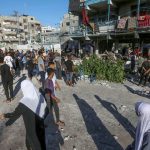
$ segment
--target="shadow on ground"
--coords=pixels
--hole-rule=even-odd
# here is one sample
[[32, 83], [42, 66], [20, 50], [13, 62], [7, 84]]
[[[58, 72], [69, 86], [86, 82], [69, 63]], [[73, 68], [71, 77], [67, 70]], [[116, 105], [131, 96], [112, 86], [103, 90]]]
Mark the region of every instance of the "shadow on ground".
[[95, 95], [95, 97], [107, 111], [111, 113], [116, 119], [124, 128], [130, 135], [134, 140], [135, 136], [135, 128], [128, 119], [123, 116], [123, 115], [119, 113], [117, 108], [114, 104], [109, 102], [105, 100], [102, 100], [99, 96]]
[[17, 95], [21, 87], [21, 82], [26, 79], [26, 76], [24, 74], [23, 77], [22, 77], [18, 80], [16, 85], [14, 89], [14, 97]]
[[126, 85], [124, 85], [127, 89], [129, 91], [134, 94], [141, 96], [141, 97], [150, 98], [150, 92], [149, 94], [145, 92], [141, 91], [143, 90], [137, 90], [139, 89], [136, 90]]
[[84, 120], [87, 130], [88, 134], [90, 135], [94, 142], [98, 150], [123, 150], [122, 146], [115, 140], [113, 136], [108, 130], [99, 118], [94, 110], [85, 100], [80, 98], [75, 94], [73, 94], [73, 96], [75, 99], [78, 105]]
[[47, 150], [60, 150], [60, 146], [64, 144], [64, 141], [60, 131], [59, 130], [58, 126], [55, 124], [55, 122], [54, 117], [52, 112], [50, 112], [50, 113], [47, 117], [45, 121], [45, 123], [47, 127], [45, 131], [47, 132], [45, 132], [46, 136], [46, 142]]

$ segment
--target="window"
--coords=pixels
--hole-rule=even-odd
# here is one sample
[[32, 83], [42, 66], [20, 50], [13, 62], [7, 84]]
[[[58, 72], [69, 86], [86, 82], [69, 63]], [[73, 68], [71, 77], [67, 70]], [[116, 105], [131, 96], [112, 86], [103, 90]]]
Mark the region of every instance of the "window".
[[22, 26], [22, 23], [18, 24], [21, 26]]
[[34, 20], [32, 17], [31, 20]]
[[22, 22], [27, 23], [27, 20], [25, 19], [22, 20], [24, 21]]
[[27, 25], [26, 26], [25, 24], [24, 29], [27, 29]]
[[70, 22], [66, 22], [66, 26], [70, 26]]

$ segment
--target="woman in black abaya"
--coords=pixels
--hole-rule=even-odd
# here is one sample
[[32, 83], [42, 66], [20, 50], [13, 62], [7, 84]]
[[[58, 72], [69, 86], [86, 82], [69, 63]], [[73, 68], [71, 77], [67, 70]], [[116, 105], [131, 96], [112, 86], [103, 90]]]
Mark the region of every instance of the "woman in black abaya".
[[38, 91], [34, 86], [32, 82], [28, 80], [24, 80], [21, 84], [21, 89], [23, 93], [23, 97], [20, 101], [18, 106], [17, 107], [14, 112], [5, 114], [0, 116], [1, 120], [3, 118], [8, 118], [10, 119], [6, 122], [6, 126], [9, 126], [12, 125], [22, 114], [24, 122], [26, 130], [26, 146], [28, 150], [46, 150], [45, 139], [45, 135], [44, 120], [48, 113], [47, 106], [46, 108], [46, 103], [44, 98]]

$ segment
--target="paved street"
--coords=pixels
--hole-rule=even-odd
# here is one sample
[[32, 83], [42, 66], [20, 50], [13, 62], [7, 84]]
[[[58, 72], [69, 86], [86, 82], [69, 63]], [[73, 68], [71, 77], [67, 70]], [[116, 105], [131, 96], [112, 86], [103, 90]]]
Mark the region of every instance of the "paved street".
[[[139, 96], [137, 92], [131, 93], [136, 90], [140, 88], [126, 81], [123, 85], [119, 84], [100, 82], [91, 84], [87, 81], [79, 81], [76, 86], [71, 88], [66, 86], [63, 81], [60, 81], [62, 89], [62, 91], [56, 93], [61, 99], [60, 109], [61, 115], [61, 119], [65, 121], [66, 125], [63, 129], [62, 127], [59, 132], [58, 128], [54, 124], [52, 115], [49, 116], [46, 121], [46, 125], [49, 125], [46, 129], [46, 141], [48, 150], [70, 150], [74, 149], [81, 150], [119, 150], [123, 149], [132, 142], [132, 138], [134, 135], [134, 131], [136, 123], [136, 118], [134, 110], [134, 103], [139, 100], [148, 101], [147, 95]], [[1, 149], [6, 150], [25, 150], [25, 135], [23, 122], [22, 117], [11, 126], [6, 128], [3, 121], [0, 122], [0, 145]], [[1, 97], [0, 106], [0, 113], [4, 113], [13, 111], [17, 105], [22, 95], [19, 89], [19, 84], [23, 78], [17, 81], [14, 85], [16, 93], [16, 99], [10, 104], [3, 103], [3, 97]]]

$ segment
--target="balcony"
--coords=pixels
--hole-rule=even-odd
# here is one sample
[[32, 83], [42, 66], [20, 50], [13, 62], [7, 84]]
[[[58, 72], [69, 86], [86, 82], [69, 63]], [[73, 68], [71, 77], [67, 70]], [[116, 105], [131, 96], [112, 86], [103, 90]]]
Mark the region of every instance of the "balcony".
[[[70, 35], [74, 37], [82, 36], [86, 36], [84, 35], [87, 34], [94, 35], [102, 33], [103, 34], [107, 33], [108, 31], [111, 32], [115, 32], [115, 28], [117, 23], [117, 20], [110, 20], [112, 21], [107, 22], [109, 21], [100, 21], [96, 23], [90, 23], [89, 27], [88, 25], [87, 28], [84, 26], [82, 26], [70, 27]], [[69, 32], [68, 33], [69, 35]]]
[[8, 42], [19, 42], [19, 38], [3, 38], [3, 41]]
[[83, 34], [83, 30], [81, 26], [73, 26], [71, 27], [70, 28], [70, 35], [71, 35], [74, 36], [72, 35], [77, 36], [82, 36]]
[[13, 29], [17, 29], [17, 24], [4, 24], [3, 26], [8, 29], [9, 28]]
[[7, 35], [16, 35], [17, 34], [16, 31], [4, 31], [4, 34]]
[[117, 25], [117, 20], [113, 20], [111, 21], [107, 22], [109, 21], [101, 22], [99, 22], [97, 23], [99, 28], [99, 32], [102, 33], [107, 33], [109, 31], [110, 32], [114, 32], [115, 31], [116, 23]]

